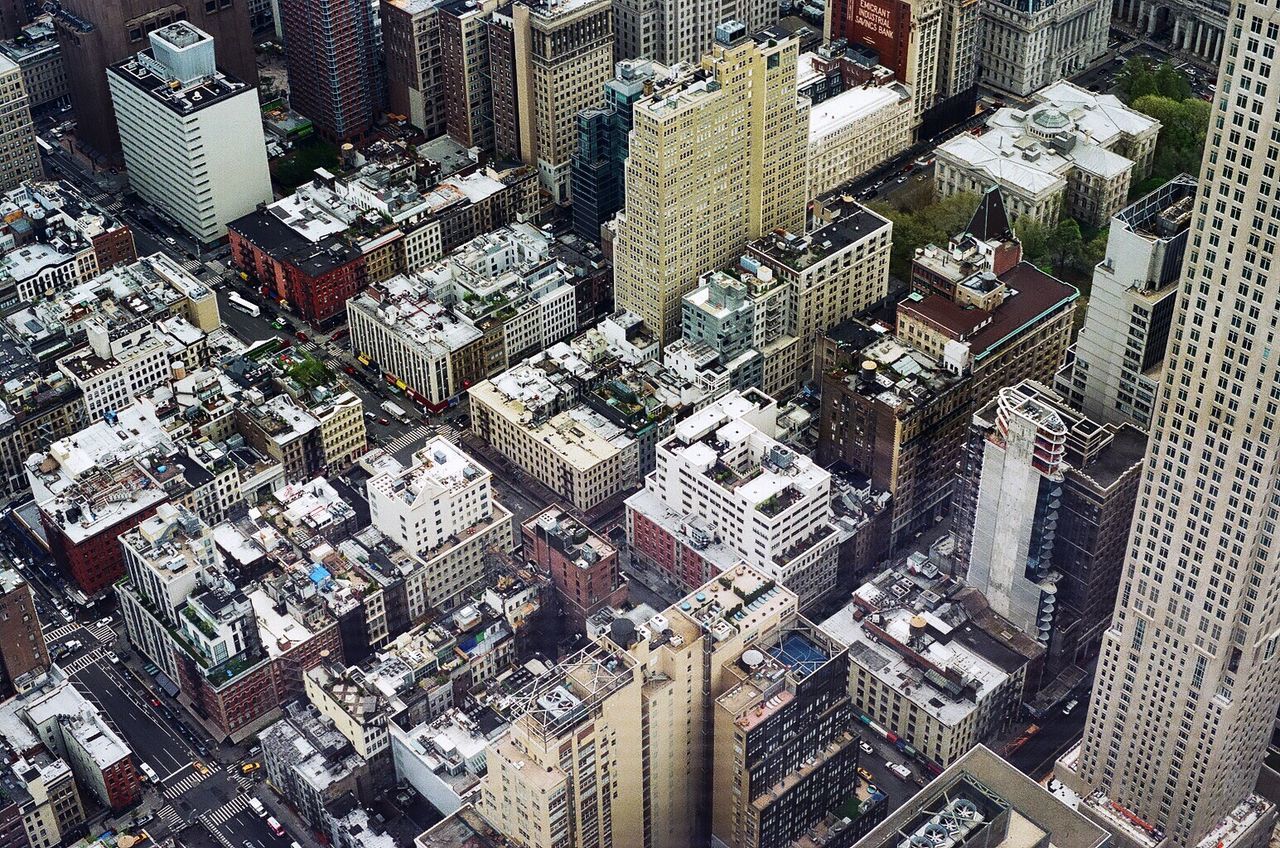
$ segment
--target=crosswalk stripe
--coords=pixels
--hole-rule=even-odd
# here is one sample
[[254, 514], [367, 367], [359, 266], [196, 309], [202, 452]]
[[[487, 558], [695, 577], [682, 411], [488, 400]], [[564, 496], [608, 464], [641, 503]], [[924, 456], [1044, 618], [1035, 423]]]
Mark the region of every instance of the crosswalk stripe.
[[418, 442], [425, 442], [426, 438], [431, 435], [431, 431], [426, 427], [421, 425], [398, 437], [388, 444], [384, 449], [389, 453], [395, 453], [405, 448]]
[[91, 630], [92, 634], [97, 641], [104, 645], [111, 645], [116, 641], [117, 635], [115, 631], [108, 625], [97, 625]]
[[235, 848], [227, 837], [215, 826], [209, 823], [207, 815], [203, 815], [198, 818], [212, 836], [225, 848]]
[[184, 794], [205, 780], [207, 776], [197, 772], [192, 772], [180, 780], [165, 787], [162, 792], [164, 797], [172, 799], [177, 798]]
[[80, 625], [73, 623], [60, 626], [44, 634], [46, 643], [56, 642], [64, 638], [77, 629]]
[[66, 664], [61, 666], [64, 672], [68, 675], [73, 675], [83, 670], [96, 662], [104, 656], [105, 652], [99, 647], [95, 647], [88, 651], [88, 652]]
[[186, 822], [171, 805], [167, 804], [158, 810], [157, 814], [162, 821], [172, 830], [176, 831], [185, 826]]
[[248, 809], [248, 795], [239, 795], [219, 808], [205, 813], [203, 817], [207, 823], [213, 826], [220, 826], [233, 817]]

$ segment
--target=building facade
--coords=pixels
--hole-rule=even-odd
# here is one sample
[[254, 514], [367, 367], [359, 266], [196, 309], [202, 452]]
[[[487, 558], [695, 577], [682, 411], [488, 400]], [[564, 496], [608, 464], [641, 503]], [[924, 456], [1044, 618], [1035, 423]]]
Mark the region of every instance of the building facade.
[[280, 26], [289, 49], [286, 54], [292, 109], [311, 119], [317, 131], [332, 142], [364, 138], [382, 107], [382, 68], [377, 40], [376, 5], [364, 0], [279, 0]]
[[65, 0], [59, 3], [53, 18], [65, 64], [72, 106], [77, 117], [76, 145], [85, 155], [118, 162], [121, 148], [105, 69], [146, 48], [148, 33], [179, 21], [186, 21], [212, 36], [219, 47], [222, 65], [231, 75], [253, 87], [258, 83], [256, 56], [248, 9], [249, 0], [231, 0], [214, 4], [198, 0]]
[[982, 83], [1023, 98], [1059, 79], [1071, 76], [1087, 67], [1107, 50], [1110, 7], [1108, 0], [1062, 0], [1048, 3], [995, 0], [979, 0], [981, 18], [978, 62]]
[[446, 128], [440, 6], [443, 0], [381, 0], [380, 10], [387, 83], [388, 107], [392, 113], [403, 115], [429, 139], [443, 134]]
[[[1247, 218], [1255, 207], [1270, 206], [1271, 169], [1265, 157], [1240, 160], [1230, 172], [1215, 163], [1237, 156], [1237, 147], [1263, 149], [1276, 126], [1276, 74], [1264, 58], [1276, 51], [1280, 12], [1255, 1], [1232, 5], [1239, 24], [1228, 36], [1218, 86], [1241, 96], [1222, 100], [1224, 131], [1211, 128], [1186, 257], [1162, 387], [1152, 419], [1152, 435], [1114, 621], [1105, 634], [1081, 749], [1064, 757], [1062, 774], [1095, 793], [1079, 809], [1114, 832], [1138, 832], [1137, 840], [1183, 847], [1202, 844], [1261, 845], [1275, 823], [1275, 804], [1253, 793], [1258, 770], [1271, 735], [1280, 694], [1280, 664], [1274, 661], [1278, 607], [1271, 602], [1278, 578], [1271, 550], [1270, 495], [1275, 483], [1271, 395], [1279, 389], [1263, 358], [1252, 350], [1258, 333], [1278, 316], [1265, 277], [1268, 237], [1233, 238], [1211, 204], [1220, 197], [1226, 217]], [[1222, 310], [1220, 330], [1206, 334], [1213, 310]]]
[[1112, 95], [1091, 93], [1067, 81], [1059, 81], [1033, 94], [1033, 104], [1025, 109], [1001, 108], [988, 119], [985, 132], [978, 135], [963, 133], [937, 147], [935, 185], [942, 198], [961, 192], [983, 193], [994, 184], [1000, 188], [1012, 219], [1026, 214], [1052, 228], [1061, 213], [1075, 218], [1082, 226], [1103, 227], [1126, 203], [1130, 186], [1149, 173], [1160, 123], [1126, 106]]
[[619, 62], [642, 57], [666, 64], [696, 63], [713, 47], [716, 25], [730, 19], [741, 21], [752, 33], [775, 23], [779, 12], [773, 4], [759, 0], [731, 3], [720, 0], [616, 0], [614, 7], [616, 46], [615, 53]]
[[576, 521], [561, 508], [553, 505], [527, 520], [521, 526], [524, 558], [549, 575], [559, 596], [562, 610], [577, 631], [585, 629], [587, 619], [606, 606], [616, 607], [626, 600], [627, 588], [620, 578], [617, 549], [607, 541]]
[[1111, 220], [1105, 259], [1094, 268], [1089, 311], [1067, 363], [1057, 377], [1057, 388], [1088, 415], [1102, 422], [1129, 422], [1144, 430], [1150, 427], [1163, 371], [1179, 282], [1188, 241], [1197, 181], [1183, 174], [1122, 210]]
[[992, 609], [1046, 648], [1046, 680], [1076, 661], [1083, 663], [1095, 652], [1114, 608], [1146, 443], [1145, 434], [1130, 425], [1101, 425], [1069, 408], [1062, 398], [1038, 383], [1027, 381], [1000, 390], [995, 400], [974, 414], [969, 441], [962, 460], [956, 500], [958, 536], [954, 570], [985, 596]]
[[538, 170], [542, 184], [556, 204], [566, 204], [570, 200], [573, 155], [577, 147], [577, 115], [584, 109], [600, 104], [602, 87], [613, 75], [614, 43], [612, 0], [585, 0], [569, 3], [540, 0], [516, 3], [510, 7], [510, 24], [512, 36], [514, 96], [496, 92], [494, 101], [514, 99], [518, 121], [519, 159]]
[[35, 131], [31, 113], [31, 106], [22, 71], [16, 63], [6, 57], [0, 56], [0, 152], [0, 190], [12, 189], [24, 181], [43, 177], [43, 171], [37, 150]]
[[49, 668], [50, 660], [30, 586], [15, 569], [0, 570], [0, 694], [6, 698], [31, 687]]
[[707, 58], [706, 79], [686, 75], [635, 103], [626, 181], [628, 202], [618, 217], [614, 247], [616, 304], [639, 315], [665, 345], [680, 336], [681, 299], [695, 287], [701, 275], [731, 263], [749, 242], [780, 226], [794, 233], [804, 230], [804, 156], [808, 124], [808, 103], [796, 95], [797, 39], [750, 38], [743, 23], [731, 22], [718, 27], [716, 43]]
[[832, 191], [866, 173], [881, 163], [894, 158], [910, 146], [913, 138], [912, 103], [910, 92], [898, 83], [884, 86], [851, 89], [813, 106], [810, 116], [808, 146], [807, 196], [812, 198]]
[[255, 88], [219, 72], [215, 66], [215, 44], [211, 37], [183, 21], [149, 33], [150, 49], [108, 68], [108, 76], [124, 156], [132, 188], [145, 200], [165, 212], [200, 243], [208, 244], [225, 236], [228, 223], [273, 200], [258, 98]]

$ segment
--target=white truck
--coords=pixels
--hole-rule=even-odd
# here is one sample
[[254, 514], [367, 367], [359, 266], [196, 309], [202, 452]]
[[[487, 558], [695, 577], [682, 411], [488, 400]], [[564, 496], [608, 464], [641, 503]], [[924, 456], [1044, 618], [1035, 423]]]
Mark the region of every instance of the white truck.
[[384, 401], [381, 405], [381, 409], [393, 418], [397, 420], [402, 424], [406, 425], [410, 423], [409, 416], [405, 410], [397, 404], [390, 401]]
[[886, 767], [893, 773], [901, 779], [906, 780], [911, 777], [912, 771], [904, 765], [890, 761], [886, 761]]

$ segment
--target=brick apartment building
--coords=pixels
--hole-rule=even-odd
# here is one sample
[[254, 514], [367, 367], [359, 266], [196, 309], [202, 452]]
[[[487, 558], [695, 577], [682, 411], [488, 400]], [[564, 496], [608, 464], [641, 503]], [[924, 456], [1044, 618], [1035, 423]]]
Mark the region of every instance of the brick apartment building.
[[617, 549], [567, 514], [563, 508], [553, 505], [527, 520], [521, 526], [524, 556], [544, 572], [550, 574], [564, 613], [576, 629], [584, 629], [588, 618], [603, 607], [617, 606], [626, 600], [628, 588], [619, 578]]
[[229, 227], [232, 262], [278, 299], [309, 322], [320, 324], [344, 313], [346, 301], [365, 287], [367, 280], [366, 258], [362, 251], [337, 237], [329, 237], [316, 242], [307, 240], [267, 211], [261, 209], [232, 222]]

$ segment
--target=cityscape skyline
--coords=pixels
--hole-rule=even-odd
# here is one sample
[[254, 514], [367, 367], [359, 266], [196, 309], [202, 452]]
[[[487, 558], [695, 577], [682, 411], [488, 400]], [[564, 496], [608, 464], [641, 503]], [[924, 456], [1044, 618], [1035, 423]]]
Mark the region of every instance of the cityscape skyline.
[[1280, 92], [1273, 80], [1280, 16], [1265, 0], [749, 0], [206, 0], [0, 0], [0, 759], [0, 848], [854, 848], [1262, 848], [1280, 844], [1280, 566], [1277, 562], [1274, 335]]

